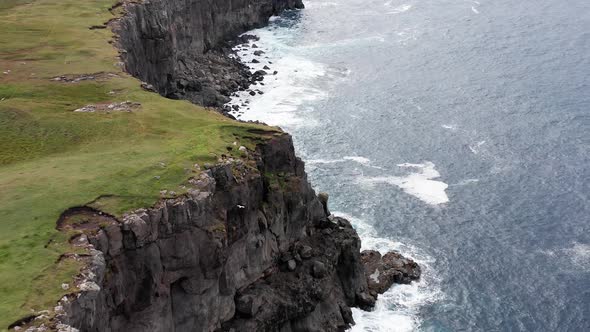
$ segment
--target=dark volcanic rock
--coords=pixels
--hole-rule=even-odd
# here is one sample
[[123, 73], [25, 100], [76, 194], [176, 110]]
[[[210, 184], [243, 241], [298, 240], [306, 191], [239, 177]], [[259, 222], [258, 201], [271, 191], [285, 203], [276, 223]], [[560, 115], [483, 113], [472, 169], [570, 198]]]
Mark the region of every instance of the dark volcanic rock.
[[[257, 41], [260, 39], [258, 36], [249, 34], [243, 34], [237, 37], [236, 38], [236, 43], [241, 44], [245, 44], [252, 40]], [[244, 45], [242, 46], [246, 47], [249, 45]]]
[[390, 252], [382, 256], [379, 252], [372, 250], [366, 250], [361, 253], [361, 259], [364, 266], [368, 285], [370, 290], [382, 294], [395, 283], [399, 283], [406, 284], [418, 279], [421, 274], [421, 270], [417, 263], [410, 259], [404, 257], [400, 254], [395, 252]]
[[251, 78], [253, 82], [257, 81], [261, 81], [263, 80], [265, 75], [267, 75], [267, 72], [263, 70], [258, 70], [253, 73]]
[[[294, 272], [280, 270], [271, 274], [240, 291], [238, 297], [248, 296], [264, 299], [265, 305], [261, 306], [256, 314], [252, 316], [237, 315], [231, 320], [223, 324], [223, 331], [317, 331], [343, 331], [352, 321], [350, 306], [371, 307], [376, 300], [368, 292], [363, 269], [360, 263], [360, 240], [348, 222], [343, 219], [332, 221], [325, 218], [319, 220], [308, 231], [311, 235], [304, 237], [294, 244], [284, 256], [288, 258], [298, 252], [309, 251], [311, 247], [317, 248], [319, 255], [311, 260], [302, 260]], [[325, 236], [319, 229], [332, 229], [331, 235]], [[276, 322], [284, 322], [278, 326]]]
[[[370, 293], [361, 259], [359, 237], [347, 220], [326, 215], [322, 204], [307, 181], [303, 164], [295, 155], [290, 136], [285, 134], [273, 138], [250, 153], [253, 163], [236, 162], [215, 166], [209, 165], [203, 173], [191, 181], [186, 195], [173, 199], [163, 199], [152, 208], [139, 210], [88, 237], [100, 255], [89, 291], [70, 296], [59, 304], [64, 307], [64, 314], [58, 317], [59, 321], [85, 331], [321, 331], [343, 331], [352, 321], [350, 306], [370, 308], [376, 300]], [[266, 174], [281, 174], [282, 187], [278, 187]]]
[[220, 107], [227, 101], [227, 97], [231, 92], [248, 86], [250, 73], [247, 67], [234, 58], [227, 56], [232, 52], [226, 40], [237, 39], [237, 43], [244, 43], [258, 38], [251, 35], [237, 36], [242, 32], [267, 24], [269, 17], [287, 9], [303, 8], [302, 0], [262, 0], [258, 1], [240, 0], [231, 1], [225, 0], [212, 1], [194, 0], [171, 0], [167, 1], [123, 2], [127, 14], [113, 26], [119, 37], [118, 44], [126, 71], [151, 85], [162, 95], [174, 99], [186, 99], [205, 106]]

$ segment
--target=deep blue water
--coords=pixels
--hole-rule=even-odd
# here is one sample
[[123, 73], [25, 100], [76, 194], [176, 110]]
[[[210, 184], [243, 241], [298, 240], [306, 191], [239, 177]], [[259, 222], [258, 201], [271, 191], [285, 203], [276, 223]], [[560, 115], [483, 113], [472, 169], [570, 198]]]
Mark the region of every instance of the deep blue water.
[[[267, 53], [260, 59], [279, 74], [266, 78], [263, 95], [250, 98], [249, 110], [243, 107], [242, 119], [258, 119], [280, 126], [293, 135], [299, 155], [306, 161], [311, 182], [318, 190], [330, 192], [330, 209], [351, 218], [368, 248], [395, 249], [418, 260], [425, 268], [424, 280], [411, 286], [396, 286], [382, 298], [375, 313], [354, 312], [360, 331], [590, 331], [590, 1], [580, 0], [467, 1], [463, 0], [413, 1], [342, 0], [331, 2], [310, 0], [303, 11], [287, 13], [273, 20], [269, 27], [255, 31], [262, 39], [256, 43]], [[242, 51], [244, 62], [252, 56]], [[233, 99], [239, 105], [247, 97]]]

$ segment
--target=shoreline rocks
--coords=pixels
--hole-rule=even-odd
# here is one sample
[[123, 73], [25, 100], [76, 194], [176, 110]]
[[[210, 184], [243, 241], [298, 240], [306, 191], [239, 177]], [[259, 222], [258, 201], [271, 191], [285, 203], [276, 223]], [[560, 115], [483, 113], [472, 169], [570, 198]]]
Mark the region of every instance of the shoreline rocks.
[[407, 258], [396, 252], [389, 252], [384, 255], [374, 250], [366, 250], [361, 253], [361, 260], [365, 270], [365, 275], [368, 285], [370, 291], [376, 294], [381, 294], [388, 290], [394, 284], [408, 284], [412, 281], [419, 279], [421, 274], [420, 266], [412, 260]]

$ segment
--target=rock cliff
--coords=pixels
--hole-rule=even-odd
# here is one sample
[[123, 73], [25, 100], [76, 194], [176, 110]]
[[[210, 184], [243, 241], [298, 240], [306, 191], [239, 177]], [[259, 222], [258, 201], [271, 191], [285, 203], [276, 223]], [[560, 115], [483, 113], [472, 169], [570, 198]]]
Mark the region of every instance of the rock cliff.
[[147, 0], [141, 3], [126, 2], [124, 6], [127, 14], [114, 25], [119, 38], [119, 46], [122, 51], [121, 57], [128, 72], [153, 86], [161, 94], [169, 98], [186, 99], [201, 105], [219, 107], [228, 101], [231, 93], [239, 89], [245, 89], [250, 83], [250, 71], [236, 59], [227, 56], [230, 51], [228, 46], [242, 32], [265, 25], [270, 17], [286, 9], [303, 8], [302, 0], [188, 0], [178, 1]]
[[[260, 145], [250, 161], [228, 161], [203, 172], [199, 178], [193, 180], [187, 194], [179, 198], [164, 199], [155, 207], [130, 213], [121, 221], [105, 222], [103, 215], [94, 228], [86, 225], [87, 237], [74, 240], [77, 244], [92, 247], [93, 258], [86, 276], [77, 286], [85, 291], [62, 300], [60, 322], [87, 331], [278, 331], [335, 331], [345, 329], [352, 321], [350, 306], [370, 307], [375, 299], [369, 293], [360, 254], [360, 239], [346, 220], [328, 216], [307, 180], [302, 162], [295, 156], [290, 135], [281, 134]], [[68, 218], [82, 212], [76, 209]]]
[[[172, 198], [163, 198], [153, 207], [132, 212], [119, 219], [85, 207], [69, 209], [58, 221], [58, 228], [64, 231], [76, 230], [68, 220], [89, 219], [84, 225], [84, 234], [71, 238], [71, 243], [89, 253], [81, 256], [88, 264], [74, 283], [77, 291], [61, 299], [54, 311], [56, 315], [51, 326], [60, 331], [273, 331], [343, 331], [353, 323], [351, 307], [372, 308], [377, 296], [396, 282], [408, 282], [419, 277], [420, 271], [416, 264], [396, 254], [360, 253], [361, 241], [347, 220], [329, 215], [326, 195], [316, 196], [307, 179], [302, 161], [296, 157], [290, 135], [284, 133], [262, 132], [268, 138], [241, 160], [223, 159], [191, 180], [186, 193]], [[228, 56], [224, 46], [241, 32], [265, 24], [270, 16], [283, 10], [303, 7], [300, 0], [148, 0], [140, 3], [130, 2], [121, 3], [127, 13], [123, 18], [113, 23], [125, 68], [130, 73], [153, 86], [160, 93], [169, 97], [187, 99], [206, 106], [221, 106], [232, 92], [248, 85], [248, 75], [242, 64]]]

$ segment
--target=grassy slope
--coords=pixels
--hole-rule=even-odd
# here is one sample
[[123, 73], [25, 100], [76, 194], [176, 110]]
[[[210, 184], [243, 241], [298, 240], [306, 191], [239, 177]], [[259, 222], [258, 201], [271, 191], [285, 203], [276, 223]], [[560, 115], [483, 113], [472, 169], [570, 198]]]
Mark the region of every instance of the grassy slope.
[[[236, 140], [247, 146], [255, 143], [246, 130], [254, 125], [241, 124], [183, 101], [172, 101], [140, 89], [138, 81], [120, 71], [116, 51], [107, 43], [113, 36], [109, 30], [89, 30], [88, 26], [101, 24], [113, 17], [108, 11], [114, 0], [3, 0], [0, 8], [0, 329], [35, 310], [50, 308], [64, 294], [60, 283], [69, 281], [79, 268], [75, 262], [56, 263], [59, 256], [68, 249], [66, 237], [55, 230], [55, 221], [66, 208], [89, 203], [102, 195], [113, 195], [97, 205], [114, 214], [153, 204], [162, 189], [175, 190], [194, 173], [193, 164], [214, 161]], [[142, 108], [132, 113], [72, 113], [74, 109], [93, 103], [125, 101], [141, 102]], [[118, 75], [107, 80], [66, 83], [51, 81], [52, 77], [67, 74], [97, 73], [110, 72]]]

